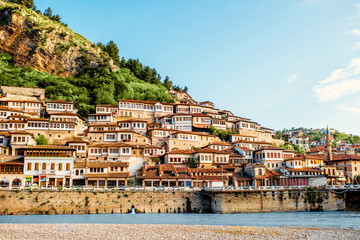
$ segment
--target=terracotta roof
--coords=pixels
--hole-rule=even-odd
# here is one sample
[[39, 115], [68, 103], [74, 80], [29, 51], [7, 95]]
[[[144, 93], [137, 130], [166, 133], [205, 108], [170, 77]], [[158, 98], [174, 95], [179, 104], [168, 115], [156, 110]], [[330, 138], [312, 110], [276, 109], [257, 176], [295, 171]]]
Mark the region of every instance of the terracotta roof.
[[232, 174], [232, 177], [238, 180], [250, 180], [254, 179], [252, 178], [246, 174], [244, 172], [244, 176], [243, 174], [242, 176], [240, 172], [236, 172]]
[[95, 107], [105, 107], [118, 108], [118, 105], [106, 104], [101, 104], [99, 105], [95, 105]]
[[174, 165], [172, 164], [159, 164], [159, 170], [162, 171], [174, 171], [174, 172], [176, 171]]
[[135, 131], [133, 130], [121, 129], [117, 129], [119, 130], [89, 130], [88, 133], [111, 133], [122, 132], [135, 133]]
[[299, 154], [295, 155], [293, 158], [287, 159], [286, 158], [286, 162], [288, 160], [304, 160], [308, 159], [315, 160], [323, 160], [323, 157], [316, 156], [303, 154]]
[[10, 136], [9, 132], [0, 132], [0, 135], [3, 136]]
[[78, 162], [74, 163], [73, 169], [74, 168], [85, 168], [86, 166], [86, 162]]
[[193, 173], [199, 173], [197, 172], [202, 173], [228, 173], [226, 170], [219, 168], [190, 168], [190, 171]]
[[360, 160], [360, 156], [355, 155], [351, 154], [340, 154], [336, 155], [333, 155], [332, 160], [333, 161], [337, 161], [352, 160], [358, 160], [356, 161]]
[[127, 172], [115, 172], [111, 173], [91, 173], [85, 174], [85, 178], [127, 178], [129, 177], [129, 173]]
[[286, 149], [285, 148], [283, 152], [297, 152], [294, 150]]
[[115, 127], [119, 128], [120, 127], [116, 124], [86, 124], [86, 126], [91, 127]]
[[50, 119], [36, 118], [30, 118], [29, 117], [28, 122], [33, 121], [42, 121], [49, 122]]
[[66, 142], [71, 143], [84, 143], [89, 144], [89, 141], [84, 139], [73, 139]]
[[73, 102], [66, 101], [62, 100], [49, 100], [51, 101], [46, 101], [46, 103], [60, 103], [69, 104], [73, 104]]
[[71, 147], [66, 146], [52, 145], [42, 145], [38, 146], [35, 146], [23, 148], [25, 150], [64, 150], [75, 151], [75, 149]]
[[132, 147], [129, 144], [121, 142], [118, 142], [114, 143], [94, 143], [90, 144], [89, 148], [90, 147]]
[[89, 161], [88, 163], [87, 161], [87, 167], [94, 168], [98, 168], [115, 167], [129, 167], [129, 162], [102, 162], [96, 161], [98, 162], [93, 162]]
[[143, 147], [146, 148], [154, 148], [159, 149], [160, 147], [153, 145], [147, 145]]
[[172, 150], [166, 153], [167, 154], [193, 154], [196, 152], [193, 150], [185, 150], [175, 149], [177, 150]]
[[12, 135], [13, 134], [21, 134], [32, 135], [33, 137], [33, 134], [26, 131], [12, 131], [8, 132]]
[[119, 100], [119, 102], [130, 102], [139, 103], [150, 104], [154, 104], [159, 102], [157, 101], [151, 101], [143, 100], [127, 99], [121, 99], [123, 100]]
[[210, 116], [205, 114], [199, 113], [192, 113], [191, 115], [194, 117], [209, 117], [210, 119]]
[[216, 180], [220, 181], [222, 180], [227, 181], [229, 179], [227, 175], [222, 175], [224, 176], [218, 175], [220, 176], [205, 175], [207, 176], [193, 176], [193, 180], [195, 181], [196, 180], [211, 181], [216, 181]]
[[248, 135], [236, 134], [228, 134], [231, 136], [235, 136], [244, 137], [257, 138], [257, 136]]
[[276, 150], [283, 151], [284, 149], [279, 147], [269, 146], [265, 147], [263, 147], [259, 149], [255, 150], [255, 151], [270, 150]]
[[6, 111], [19, 112], [24, 112], [16, 109], [13, 109], [9, 107], [4, 106], [0, 106], [0, 110]]
[[147, 120], [141, 119], [125, 119], [127, 120], [123, 120], [117, 121], [117, 123], [126, 122], [143, 122], [147, 123]]
[[231, 153], [230, 156], [230, 158], [244, 158], [246, 157], [238, 153]]
[[208, 148], [204, 148], [202, 149], [197, 150], [194, 152], [199, 153], [207, 153], [222, 154], [230, 154], [229, 152], [220, 150], [212, 149]]
[[24, 157], [22, 156], [6, 156], [2, 157], [1, 162], [0, 160], [0, 165], [24, 165]]
[[225, 142], [214, 142], [214, 143], [207, 145], [210, 146], [216, 145], [227, 146], [232, 146], [232, 144]]
[[271, 145], [271, 143], [260, 141], [253, 141], [241, 140], [237, 140], [239, 141], [232, 142], [232, 144], [241, 143], [245, 143], [260, 144], [264, 144]]
[[287, 171], [292, 172], [323, 172], [322, 170], [313, 168], [286, 168]]
[[111, 113], [97, 113], [95, 114], [89, 114], [89, 116], [97, 116], [100, 115], [98, 116], [105, 115], [114, 115]]
[[246, 151], [255, 151], [249, 148], [237, 146], [236, 148]]
[[48, 110], [48, 114], [51, 115], [63, 115], [76, 116], [82, 119], [83, 119], [80, 115], [73, 112], [66, 111], [60, 112], [49, 112]]
[[178, 132], [177, 131], [179, 130], [173, 129], [159, 128], [153, 128], [148, 130], [150, 131], [148, 132], [155, 130], [170, 131]]

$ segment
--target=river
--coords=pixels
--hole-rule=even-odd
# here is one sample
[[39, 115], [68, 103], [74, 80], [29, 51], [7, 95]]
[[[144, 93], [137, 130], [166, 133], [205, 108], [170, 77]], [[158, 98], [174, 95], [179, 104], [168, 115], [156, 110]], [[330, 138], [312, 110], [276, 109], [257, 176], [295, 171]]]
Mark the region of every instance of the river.
[[99, 214], [77, 215], [23, 215], [19, 216], [15, 215], [4, 215], [0, 216], [0, 223], [31, 223], [35, 224], [48, 223], [89, 223], [112, 224], [176, 224], [199, 225], [216, 225], [239, 226], [262, 226], [285, 227], [301, 227], [345, 229], [360, 229], [360, 212], [353, 212], [340, 211], [338, 212], [293, 212], [271, 213], [251, 213], [229, 214], [160, 214], [153, 213], [137, 214]]

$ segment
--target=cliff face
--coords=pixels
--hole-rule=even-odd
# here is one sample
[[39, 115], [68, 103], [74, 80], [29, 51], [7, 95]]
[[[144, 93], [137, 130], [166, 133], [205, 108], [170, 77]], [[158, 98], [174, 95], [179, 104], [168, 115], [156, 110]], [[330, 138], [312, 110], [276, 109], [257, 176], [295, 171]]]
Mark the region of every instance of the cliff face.
[[6, 3], [0, 0], [0, 51], [10, 53], [13, 57], [18, 65], [33, 68], [37, 70], [53, 74], [64, 77], [69, 76], [74, 76], [86, 67], [93, 67], [106, 66], [113, 71], [117, 68], [108, 54], [101, 51], [98, 47], [81, 36], [73, 32], [68, 28], [37, 13], [24, 7], [14, 4]]

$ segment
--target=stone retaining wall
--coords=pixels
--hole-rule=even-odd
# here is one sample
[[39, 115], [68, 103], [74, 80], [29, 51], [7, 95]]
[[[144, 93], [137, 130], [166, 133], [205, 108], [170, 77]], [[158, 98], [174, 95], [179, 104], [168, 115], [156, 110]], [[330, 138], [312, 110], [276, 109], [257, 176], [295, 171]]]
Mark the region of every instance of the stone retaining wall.
[[211, 208], [214, 213], [228, 213], [251, 212], [275, 212], [298, 211], [330, 211], [345, 210], [345, 201], [335, 193], [330, 191], [319, 192], [305, 191], [245, 191], [241, 192], [226, 193], [222, 192], [211, 193], [212, 197]]
[[68, 192], [52, 191], [0, 191], [0, 214], [83, 214], [106, 213], [129, 213], [133, 207], [137, 212], [148, 213], [173, 213], [196, 212], [232, 213], [249, 212], [268, 212], [324, 210], [328, 211], [345, 209], [345, 201], [337, 196], [334, 192], [329, 191], [321, 192], [276, 191], [221, 192], [121, 192], [117, 191], [109, 192], [92, 192], [72, 191]]

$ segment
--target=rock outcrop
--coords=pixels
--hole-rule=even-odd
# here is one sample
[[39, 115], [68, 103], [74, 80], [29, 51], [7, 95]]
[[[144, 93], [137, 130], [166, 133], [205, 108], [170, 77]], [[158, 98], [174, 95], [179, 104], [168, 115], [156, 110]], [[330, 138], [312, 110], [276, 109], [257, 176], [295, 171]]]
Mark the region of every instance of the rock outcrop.
[[54, 74], [63, 77], [74, 76], [82, 71], [85, 67], [96, 67], [105, 66], [113, 71], [117, 69], [109, 55], [83, 37], [57, 22], [52, 20], [25, 7], [15, 4], [7, 3], [0, 0], [0, 51], [10, 53], [18, 65], [25, 67], [30, 67], [40, 71]]

